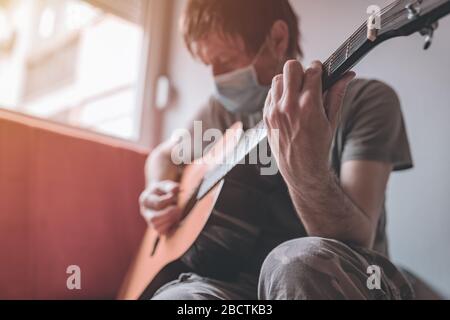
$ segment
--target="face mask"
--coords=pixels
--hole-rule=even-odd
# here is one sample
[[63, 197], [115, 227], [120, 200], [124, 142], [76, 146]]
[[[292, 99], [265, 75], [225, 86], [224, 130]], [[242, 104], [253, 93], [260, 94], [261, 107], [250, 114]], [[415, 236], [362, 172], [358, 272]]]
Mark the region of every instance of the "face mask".
[[259, 55], [259, 53], [254, 61], [250, 66], [214, 77], [216, 90], [215, 97], [229, 112], [236, 113], [253, 113], [262, 110], [267, 96], [271, 86], [266, 86], [260, 85], [255, 68], [255, 62]]

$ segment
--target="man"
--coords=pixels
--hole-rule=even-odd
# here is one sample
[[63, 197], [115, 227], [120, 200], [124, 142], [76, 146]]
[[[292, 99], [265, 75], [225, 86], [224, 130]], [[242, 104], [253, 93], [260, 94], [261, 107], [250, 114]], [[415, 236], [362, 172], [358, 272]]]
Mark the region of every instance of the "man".
[[[398, 98], [392, 89], [379, 81], [353, 80], [354, 74], [348, 74], [322, 97], [321, 64], [317, 62], [305, 70], [296, 60], [302, 56], [299, 40], [298, 20], [287, 0], [190, 0], [183, 16], [183, 32], [187, 46], [193, 55], [211, 67], [216, 86], [216, 93], [195, 119], [202, 121], [203, 129], [216, 128], [224, 131], [236, 121], [241, 121], [247, 130], [264, 118], [269, 134], [269, 140], [280, 170], [282, 184], [277, 184], [276, 178], [262, 178], [255, 184], [276, 186], [271, 197], [285, 199], [296, 209], [292, 217], [280, 208], [255, 221], [246, 230], [245, 217], [233, 217], [236, 223], [224, 227], [219, 223], [208, 228], [182, 260], [188, 271], [158, 290], [153, 299], [400, 299], [412, 297], [412, 291], [406, 279], [388, 259], [385, 225], [384, 199], [390, 172], [411, 167], [412, 163]], [[148, 189], [140, 196], [144, 216], [157, 232], [165, 234], [180, 221], [181, 211], [176, 205], [181, 168], [172, 163], [171, 158], [174, 142], [169, 141], [158, 147], [148, 160]], [[370, 282], [368, 271], [379, 277]], [[231, 268], [220, 268], [220, 263], [227, 263]], [[251, 235], [251, 227], [261, 230]], [[248, 215], [259, 215], [256, 209]]]

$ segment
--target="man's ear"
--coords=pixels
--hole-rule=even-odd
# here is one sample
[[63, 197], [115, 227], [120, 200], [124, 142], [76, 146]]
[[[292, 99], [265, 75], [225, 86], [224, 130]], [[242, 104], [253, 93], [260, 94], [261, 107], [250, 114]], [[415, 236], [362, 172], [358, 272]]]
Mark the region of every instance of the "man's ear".
[[282, 59], [287, 57], [289, 44], [289, 39], [290, 35], [289, 28], [286, 22], [282, 20], [277, 20], [273, 25], [271, 29], [270, 36], [271, 41], [272, 45], [271, 45], [273, 52], [278, 58]]

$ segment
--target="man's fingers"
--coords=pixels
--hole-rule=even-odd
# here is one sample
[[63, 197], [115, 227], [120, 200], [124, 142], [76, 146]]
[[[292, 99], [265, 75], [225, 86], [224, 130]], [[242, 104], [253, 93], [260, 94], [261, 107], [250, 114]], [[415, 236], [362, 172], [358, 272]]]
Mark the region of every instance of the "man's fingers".
[[182, 210], [177, 207], [173, 207], [168, 210], [167, 214], [151, 219], [150, 222], [151, 226], [160, 234], [164, 234], [168, 231], [179, 222], [181, 215], [181, 211]]
[[[322, 97], [322, 74], [323, 70], [322, 65], [319, 61], [314, 61], [311, 65], [311, 67], [305, 71], [303, 83], [303, 88], [302, 92], [304, 96], [308, 98], [317, 99], [317, 101], [321, 101]], [[307, 103], [306, 105], [317, 105], [315, 104]]]
[[327, 94], [326, 110], [327, 116], [333, 128], [336, 128], [338, 117], [339, 112], [343, 103], [343, 102], [348, 85], [355, 77], [356, 74], [353, 72], [349, 72], [332, 87]]
[[176, 203], [178, 199], [177, 195], [170, 193], [162, 196], [160, 196], [153, 194], [148, 195], [144, 200], [143, 205], [145, 207], [152, 210], [161, 210], [166, 208], [171, 205]]
[[263, 112], [265, 121], [268, 117], [269, 117], [272, 110], [271, 110], [273, 106], [272, 105], [272, 94], [271, 90], [270, 90], [266, 98], [266, 99]]
[[178, 198], [177, 194], [169, 193], [168, 193], [164, 195], [149, 194], [144, 198], [141, 204], [146, 208], [153, 210], [160, 210], [164, 209], [170, 205], [174, 204], [177, 202]]
[[171, 220], [172, 220], [172, 215], [166, 212], [161, 215], [158, 214], [158, 215], [150, 219], [150, 223], [154, 226], [157, 226], [166, 223]]
[[283, 94], [283, 75], [280, 74], [280, 75], [275, 76], [272, 81], [271, 93], [271, 97], [272, 103], [277, 103], [281, 98]]
[[139, 200], [140, 204], [146, 208], [154, 210], [160, 210], [176, 202], [178, 198], [178, 194], [180, 190], [179, 184], [175, 182], [169, 181], [165, 181], [156, 184], [147, 190], [142, 193]]
[[152, 189], [156, 192], [160, 192], [164, 194], [169, 193], [178, 193], [179, 191], [179, 183], [178, 183], [171, 181], [164, 181], [155, 185], [154, 189]]
[[303, 68], [300, 62], [296, 60], [290, 60], [285, 63], [283, 74], [283, 83], [284, 91], [283, 96], [285, 100], [287, 106], [293, 105], [297, 103], [302, 88], [304, 73]]

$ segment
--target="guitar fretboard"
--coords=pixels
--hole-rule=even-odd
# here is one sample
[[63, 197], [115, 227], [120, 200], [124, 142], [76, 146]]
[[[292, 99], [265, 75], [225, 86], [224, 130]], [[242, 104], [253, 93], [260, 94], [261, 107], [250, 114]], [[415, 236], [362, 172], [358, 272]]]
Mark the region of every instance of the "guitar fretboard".
[[[342, 75], [353, 67], [364, 55], [362, 52], [367, 52], [366, 46], [370, 47], [375, 45], [376, 38], [374, 41], [368, 39], [369, 29], [373, 30], [376, 34], [390, 24], [404, 13], [407, 0], [398, 0], [393, 2], [378, 12], [373, 14], [366, 23], [364, 23], [337, 49], [323, 64], [323, 86], [325, 91], [331, 87]], [[379, 22], [379, 26], [376, 26], [377, 19]], [[369, 24], [373, 24], [372, 28], [369, 28]]]

